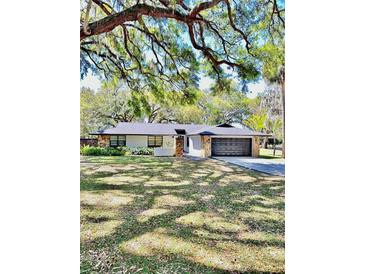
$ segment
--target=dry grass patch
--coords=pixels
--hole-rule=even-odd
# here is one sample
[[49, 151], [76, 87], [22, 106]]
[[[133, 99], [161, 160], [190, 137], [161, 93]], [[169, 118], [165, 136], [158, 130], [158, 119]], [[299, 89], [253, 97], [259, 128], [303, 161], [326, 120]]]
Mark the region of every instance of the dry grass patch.
[[229, 184], [233, 182], [251, 183], [255, 182], [257, 180], [255, 177], [247, 175], [241, 176], [243, 175], [235, 174], [231, 174], [226, 176], [220, 180], [219, 181], [219, 185], [224, 186]]
[[147, 180], [148, 178], [148, 176], [142, 176], [136, 177], [131, 175], [123, 174], [117, 174], [112, 176], [104, 178], [101, 180], [103, 184], [104, 183], [116, 185], [127, 185], [135, 183], [141, 183]]
[[238, 232], [247, 228], [242, 224], [238, 224], [230, 222], [214, 213], [202, 212], [195, 212], [181, 217], [176, 220], [177, 223], [182, 224], [187, 226], [200, 227], [206, 227], [210, 229], [215, 231], [228, 232]]
[[186, 200], [180, 197], [173, 195], [162, 195], [164, 196], [160, 196], [155, 199], [154, 207], [156, 208], [165, 207], [178, 207], [192, 204], [195, 202], [192, 200]]
[[81, 224], [80, 231], [81, 231], [80, 235], [81, 239], [82, 242], [87, 241], [95, 240], [99, 238], [111, 235], [115, 230], [116, 228], [122, 224], [122, 221], [118, 220], [109, 220], [111, 221], [106, 221], [94, 223], [85, 223]]
[[133, 202], [133, 199], [138, 195], [135, 195], [129, 194], [119, 190], [110, 190], [106, 191], [102, 191], [104, 192], [96, 191], [82, 191], [80, 196], [81, 204], [99, 206], [104, 206], [115, 207], [120, 206], [127, 205]]
[[167, 187], [180, 186], [187, 185], [191, 184], [191, 182], [184, 180], [178, 181], [160, 180], [150, 180], [143, 184], [146, 186], [156, 186]]

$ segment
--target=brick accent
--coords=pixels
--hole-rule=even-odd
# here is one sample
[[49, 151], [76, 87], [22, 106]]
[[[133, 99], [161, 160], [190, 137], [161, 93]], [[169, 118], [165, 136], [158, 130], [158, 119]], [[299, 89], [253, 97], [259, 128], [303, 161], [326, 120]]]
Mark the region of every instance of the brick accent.
[[253, 137], [252, 142], [252, 151], [253, 149], [252, 157], [259, 157], [259, 137], [255, 136], [257, 137]]
[[201, 152], [201, 156], [205, 158], [206, 157], [211, 157], [211, 137], [209, 136], [201, 136], [201, 141], [202, 147]]
[[98, 146], [101, 147], [109, 147], [110, 145], [110, 135], [98, 135]]
[[183, 155], [184, 139], [184, 137], [182, 136], [178, 136], [177, 138], [176, 136], [176, 141], [175, 156], [180, 157], [184, 156]]

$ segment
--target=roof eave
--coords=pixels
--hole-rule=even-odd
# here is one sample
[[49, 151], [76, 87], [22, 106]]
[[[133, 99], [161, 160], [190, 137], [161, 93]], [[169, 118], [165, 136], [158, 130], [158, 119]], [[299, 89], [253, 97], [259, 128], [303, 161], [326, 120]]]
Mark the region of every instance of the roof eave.
[[262, 133], [254, 134], [221, 134], [205, 133], [207, 134], [201, 133], [198, 133], [194, 134], [185, 134], [188, 136], [194, 136], [198, 135], [203, 136], [234, 136], [241, 137], [248, 136], [252, 136], [269, 137], [273, 135], [269, 134], [260, 134]]
[[182, 134], [174, 134], [156, 133], [157, 134], [151, 133], [108, 133], [102, 132], [100, 133], [89, 133], [89, 135], [124, 135], [147, 136], [178, 136]]

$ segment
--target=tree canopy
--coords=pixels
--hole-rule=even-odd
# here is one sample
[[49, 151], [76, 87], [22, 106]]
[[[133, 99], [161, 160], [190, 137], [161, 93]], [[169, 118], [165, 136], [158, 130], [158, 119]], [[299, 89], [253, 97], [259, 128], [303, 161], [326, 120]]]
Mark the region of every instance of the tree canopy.
[[248, 80], [258, 79], [262, 67], [262, 59], [267, 52], [262, 47], [269, 48], [282, 34], [284, 23], [284, 3], [279, 0], [245, 0], [241, 1], [221, 0], [144, 0], [81, 0], [80, 44], [81, 52], [81, 78], [90, 70], [108, 79], [115, 77], [122, 80], [131, 92], [142, 92], [146, 90], [153, 93], [179, 93], [189, 100], [193, 99], [198, 88], [199, 78], [203, 75], [208, 76], [215, 80], [217, 90], [224, 90], [227, 86], [227, 82], [232, 75], [236, 76], [242, 85]]

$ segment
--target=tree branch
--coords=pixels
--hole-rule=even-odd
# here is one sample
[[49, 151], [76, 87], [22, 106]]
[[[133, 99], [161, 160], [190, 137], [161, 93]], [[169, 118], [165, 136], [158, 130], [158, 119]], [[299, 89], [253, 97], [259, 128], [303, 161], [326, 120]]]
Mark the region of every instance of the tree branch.
[[229, 0], [225, 0], [225, 2], [227, 6], [227, 10], [230, 24], [233, 29], [241, 34], [246, 43], [245, 47], [246, 47], [248, 53], [250, 53], [250, 43], [249, 43], [247, 35], [242, 31], [238, 28], [236, 26], [233, 19], [231, 6]]
[[195, 18], [198, 13], [204, 10], [209, 9], [219, 4], [219, 3], [225, 1], [223, 0], [213, 0], [209, 2], [205, 2], [201, 3], [195, 7], [194, 7], [189, 16], [192, 18]]
[[[99, 0], [91, 0], [100, 7], [104, 12], [105, 13], [108, 15], [109, 15], [113, 12], [113, 8], [108, 4]], [[107, 8], [107, 7], [110, 9], [109, 11]]]
[[157, 18], [169, 18], [177, 20], [183, 22], [188, 22], [194, 20], [200, 20], [197, 18], [192, 18], [186, 15], [180, 13], [180, 12], [170, 8], [163, 8], [150, 6], [146, 4], [137, 4], [129, 8], [118, 13], [112, 14], [93, 23], [89, 24], [89, 30], [90, 34], [84, 32], [83, 29], [80, 29], [80, 41], [87, 37], [104, 33], [109, 32], [119, 25], [126, 22], [131, 21], [137, 21], [139, 16], [143, 15], [150, 16]]
[[189, 33], [190, 39], [194, 48], [203, 52], [204, 56], [206, 56], [213, 64], [215, 68], [223, 64], [233, 67], [241, 67], [241, 65], [236, 63], [231, 62], [226, 60], [217, 60], [211, 52], [212, 51], [214, 51], [208, 47], [201, 46], [196, 42], [192, 23], [190, 23], [189, 25], [188, 23]]

